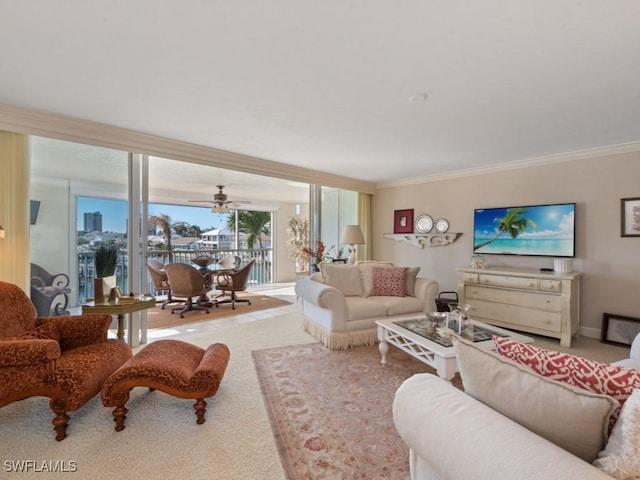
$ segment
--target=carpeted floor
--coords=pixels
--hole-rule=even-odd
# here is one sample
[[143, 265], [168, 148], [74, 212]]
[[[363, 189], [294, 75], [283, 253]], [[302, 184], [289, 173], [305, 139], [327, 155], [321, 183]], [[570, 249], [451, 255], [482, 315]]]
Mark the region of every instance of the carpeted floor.
[[[380, 365], [380, 354], [377, 346], [356, 348], [345, 351], [332, 351], [317, 343], [262, 350], [253, 352], [254, 362], [285, 472], [289, 480], [316, 479], [378, 478], [403, 479], [408, 477], [408, 450], [394, 428], [391, 410], [395, 392], [404, 380], [417, 373], [435, 373], [433, 369], [396, 348], [390, 349], [388, 367]], [[453, 383], [461, 387], [460, 378], [456, 376]]]
[[178, 304], [171, 304], [162, 309], [159, 303], [155, 308], [147, 310], [147, 329], [166, 328], [191, 323], [243, 314], [282, 306], [289, 304], [290, 302], [271, 296], [260, 294], [243, 292], [239, 294], [239, 298], [251, 300], [251, 305], [245, 302], [237, 303], [234, 311], [229, 304], [222, 304], [218, 307], [213, 306], [209, 308], [209, 314], [204, 310], [196, 310], [184, 313], [184, 318], [180, 318], [179, 310], [172, 314], [171, 311], [172, 307], [178, 307], [182, 305]]

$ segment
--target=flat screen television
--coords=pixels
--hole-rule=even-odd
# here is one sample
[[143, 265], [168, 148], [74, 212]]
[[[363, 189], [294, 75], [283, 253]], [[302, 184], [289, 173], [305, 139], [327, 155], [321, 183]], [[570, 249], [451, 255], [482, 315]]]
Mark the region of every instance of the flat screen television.
[[575, 258], [575, 203], [476, 209], [474, 211], [474, 225], [473, 248], [474, 254], [511, 255], [559, 257]]

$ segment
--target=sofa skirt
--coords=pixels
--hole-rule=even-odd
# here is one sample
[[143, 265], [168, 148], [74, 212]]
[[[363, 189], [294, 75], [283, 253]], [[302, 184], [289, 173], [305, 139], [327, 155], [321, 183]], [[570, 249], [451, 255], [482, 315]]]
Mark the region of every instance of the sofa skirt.
[[377, 341], [377, 328], [342, 332], [335, 332], [327, 330], [308, 318], [303, 318], [303, 330], [310, 334], [331, 350], [344, 350], [353, 347], [376, 345]]

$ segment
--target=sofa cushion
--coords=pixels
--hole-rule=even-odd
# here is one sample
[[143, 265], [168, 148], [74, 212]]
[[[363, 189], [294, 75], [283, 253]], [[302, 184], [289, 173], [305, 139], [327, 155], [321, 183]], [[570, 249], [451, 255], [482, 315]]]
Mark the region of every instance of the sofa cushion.
[[372, 270], [373, 276], [373, 289], [370, 296], [391, 296], [404, 297], [406, 292], [406, 280], [407, 268], [403, 267], [380, 267], [374, 266]]
[[341, 291], [346, 296], [353, 296], [362, 295], [363, 293], [360, 271], [355, 265], [348, 264], [330, 263], [324, 263], [320, 266], [324, 283]]
[[416, 313], [420, 313], [424, 311], [424, 306], [421, 300], [414, 297], [378, 296], [372, 296], [368, 298], [368, 300], [377, 304], [383, 305], [388, 316], [399, 315], [406, 315]]
[[640, 477], [640, 389], [634, 389], [633, 393], [627, 400], [622, 408], [618, 419], [605, 448], [593, 463], [597, 467], [616, 479], [623, 480]]
[[453, 340], [465, 392], [537, 434], [588, 462], [593, 462], [606, 443], [609, 419], [612, 413], [618, 406], [618, 402], [613, 398], [587, 391], [541, 376], [529, 368], [456, 336]]
[[385, 317], [387, 314], [387, 307], [384, 303], [374, 302], [369, 299], [359, 296], [351, 296], [349, 297], [345, 297], [345, 301], [347, 305], [348, 313], [348, 319], [349, 321], [373, 318]]
[[373, 267], [388, 268], [393, 267], [393, 263], [389, 262], [365, 261], [361, 261], [356, 264], [360, 271], [363, 290], [364, 296], [366, 297], [370, 296], [373, 290]]
[[535, 372], [552, 379], [596, 393], [608, 395], [619, 401], [620, 406], [611, 417], [610, 429], [613, 427], [620, 413], [620, 409], [635, 387], [640, 389], [640, 370], [631, 369], [620, 366], [615, 366], [560, 352], [547, 350], [542, 348], [516, 342], [506, 338], [496, 338], [497, 353], [505, 357], [532, 368]]

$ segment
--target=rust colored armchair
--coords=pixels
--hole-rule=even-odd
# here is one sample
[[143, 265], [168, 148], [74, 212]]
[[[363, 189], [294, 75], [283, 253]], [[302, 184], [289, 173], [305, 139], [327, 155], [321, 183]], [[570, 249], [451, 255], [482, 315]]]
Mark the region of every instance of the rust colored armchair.
[[36, 317], [36, 309], [22, 289], [12, 283], [0, 282], [0, 407], [16, 401], [35, 396], [48, 397], [50, 407], [55, 416], [52, 422], [56, 433], [56, 440], [65, 439], [69, 418], [66, 412], [78, 410], [99, 392], [105, 380], [132, 356], [131, 348], [124, 342], [107, 338], [107, 331], [113, 319], [108, 315]]

